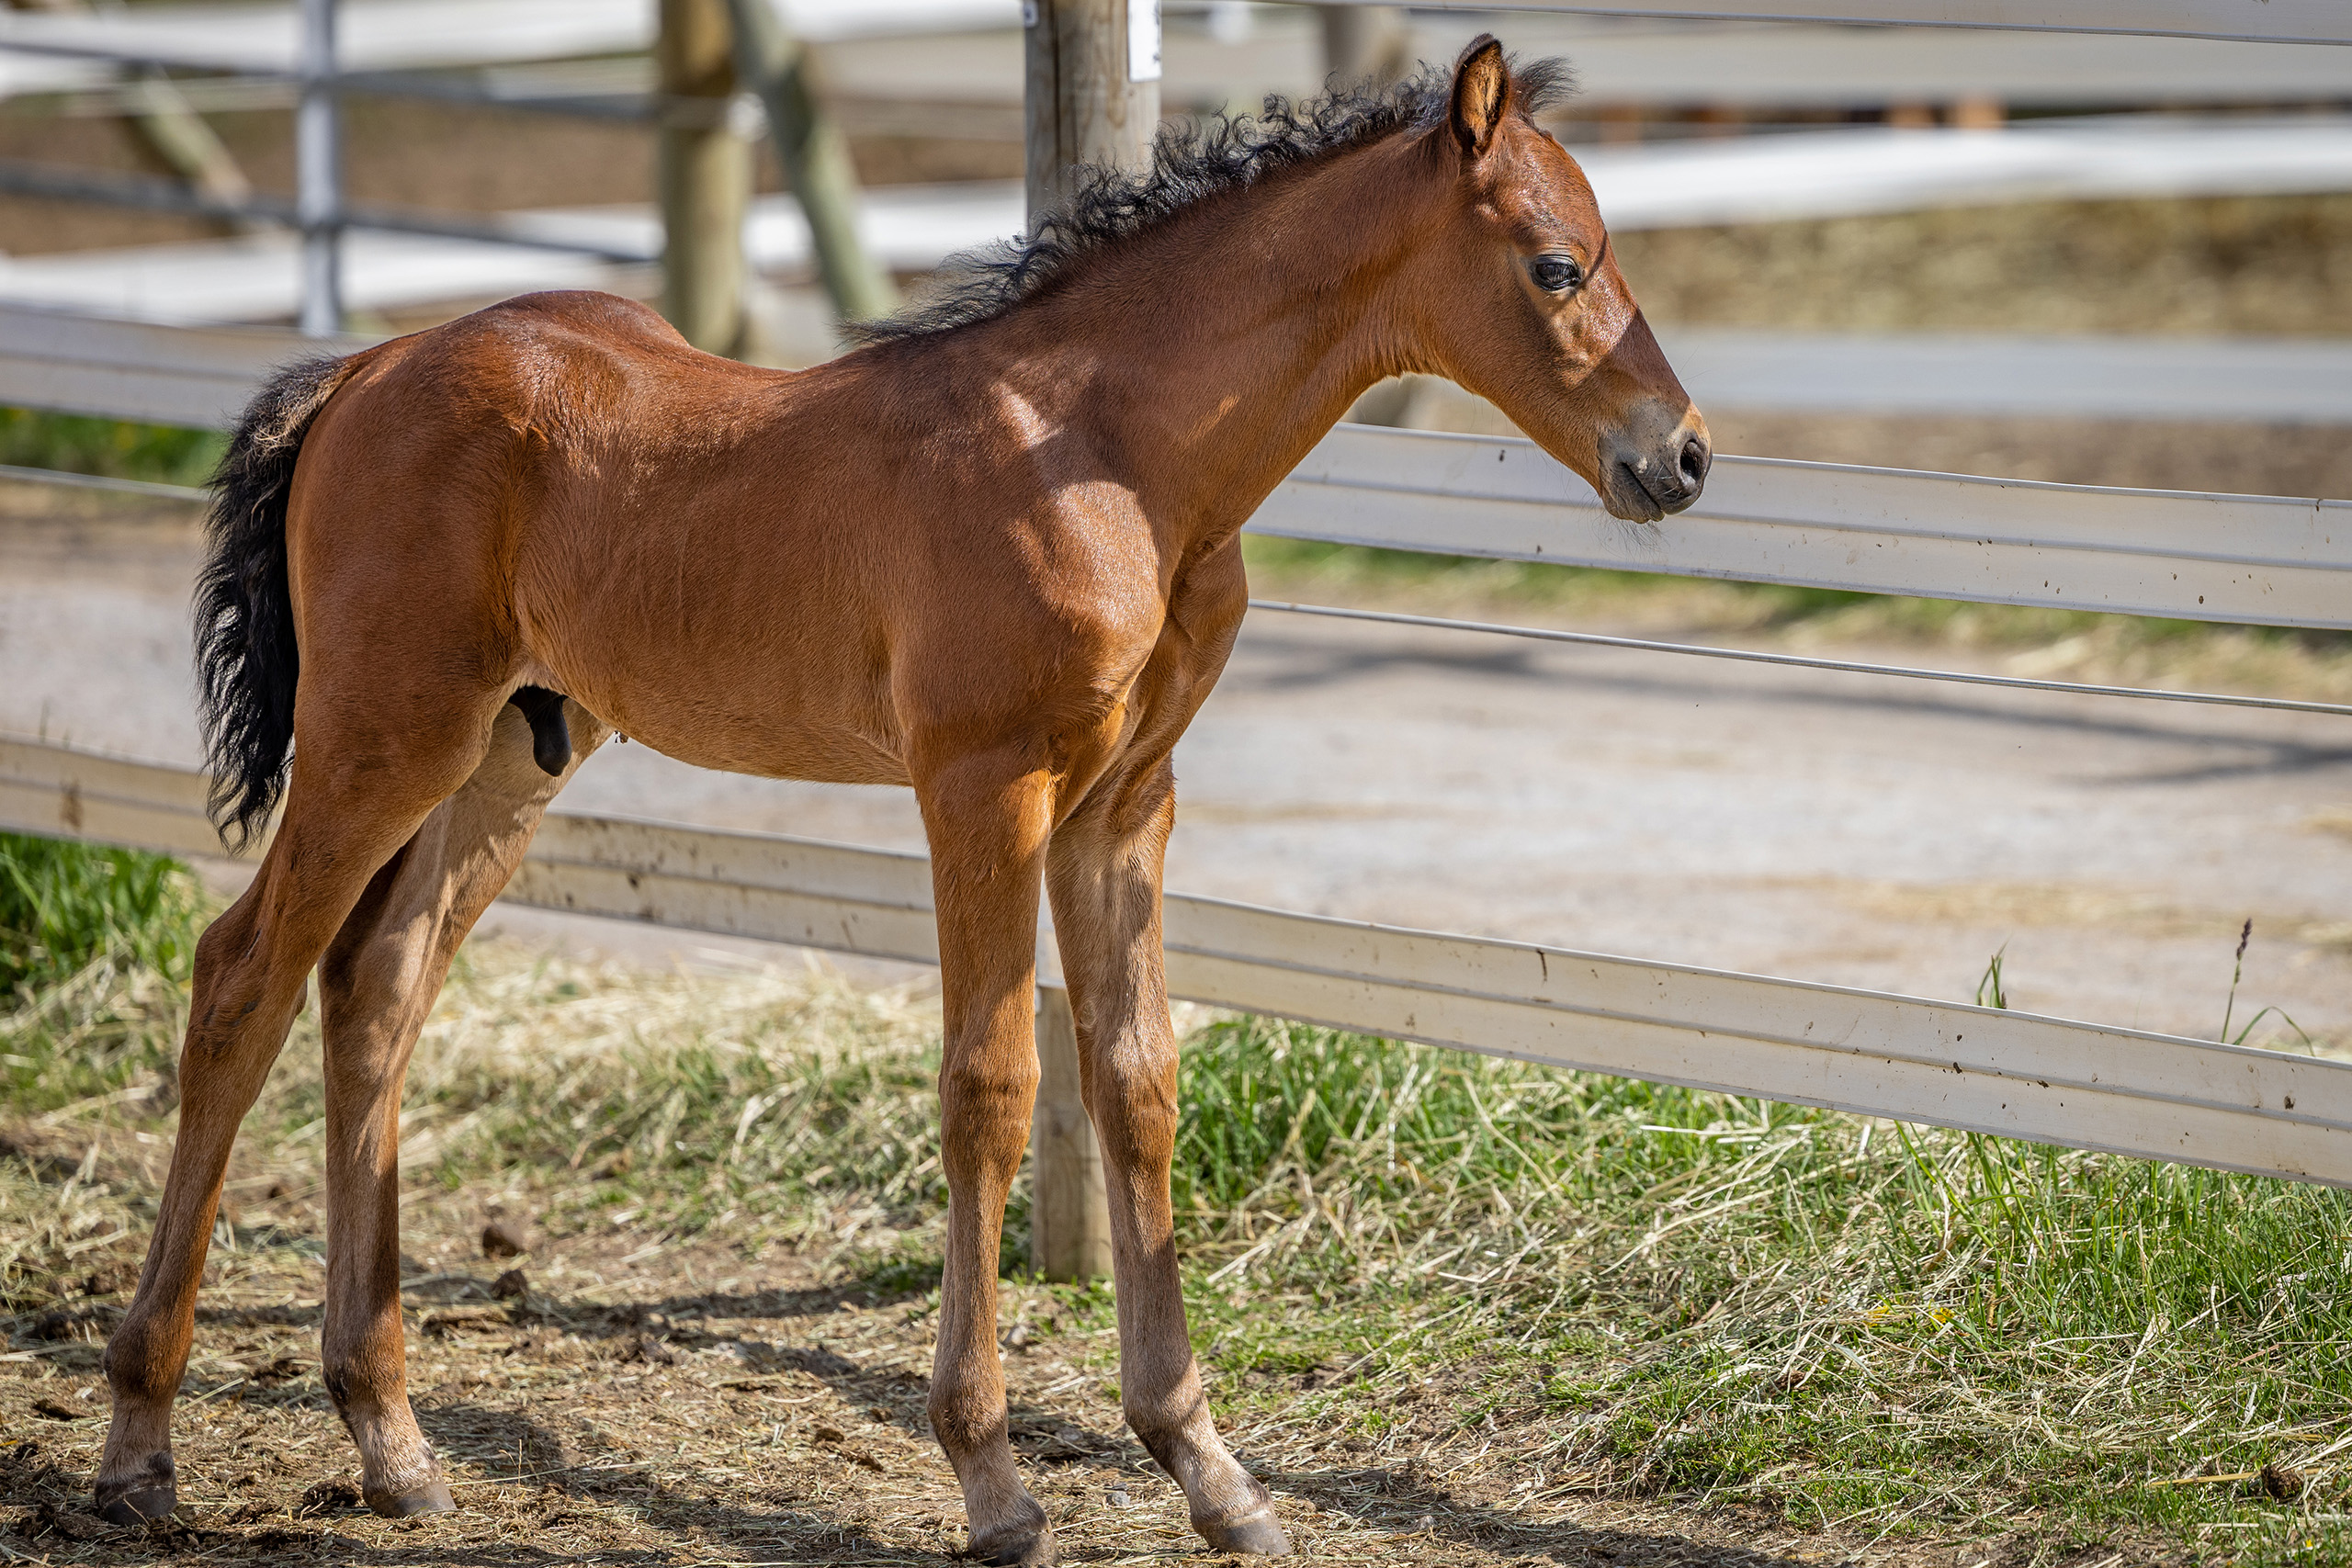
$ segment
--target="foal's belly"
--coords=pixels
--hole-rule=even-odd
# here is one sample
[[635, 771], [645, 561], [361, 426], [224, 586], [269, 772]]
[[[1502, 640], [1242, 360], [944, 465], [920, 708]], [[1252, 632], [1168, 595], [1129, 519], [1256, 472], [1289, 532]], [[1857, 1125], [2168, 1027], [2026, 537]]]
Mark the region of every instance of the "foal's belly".
[[515, 604], [527, 654], [546, 667], [552, 683], [629, 738], [694, 765], [761, 776], [854, 784], [910, 784], [909, 731], [951, 746], [1031, 745], [1066, 769], [1115, 754], [1136, 717], [1135, 685], [1165, 630], [1155, 581], [1094, 581], [1068, 566], [1041, 581], [1035, 526], [985, 526], [906, 506], [849, 504], [865, 492], [816, 485], [814, 497], [722, 504], [709, 497], [674, 519], [618, 507], [549, 518], [524, 546]]
[[775, 709], [755, 713], [689, 709], [631, 693], [612, 703], [613, 714], [587, 704], [630, 739], [695, 766], [758, 776], [820, 783], [907, 784], [911, 781], [895, 740], [828, 716]]
[[812, 595], [776, 590], [750, 601], [720, 585], [699, 584], [682, 604], [662, 591], [622, 582], [598, 584], [523, 617], [528, 656], [547, 671], [548, 680], [630, 739], [696, 766], [761, 776], [832, 783], [907, 784], [903, 740], [889, 691], [889, 667], [874, 627], [856, 614], [854, 594], [826, 604]]
[[904, 784], [910, 782], [897, 724], [888, 705], [838, 671], [718, 649], [682, 650], [655, 645], [619, 658], [569, 661], [571, 669], [551, 671], [571, 695], [628, 738], [691, 765], [758, 776], [826, 783]]

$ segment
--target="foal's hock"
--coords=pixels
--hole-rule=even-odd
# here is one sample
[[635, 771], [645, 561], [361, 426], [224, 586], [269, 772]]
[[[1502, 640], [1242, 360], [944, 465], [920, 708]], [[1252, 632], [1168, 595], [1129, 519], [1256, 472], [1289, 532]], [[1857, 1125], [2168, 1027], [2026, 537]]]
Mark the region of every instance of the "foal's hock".
[[183, 1065], [181, 1125], [138, 1294], [107, 1352], [114, 1410], [96, 1495], [108, 1518], [160, 1517], [176, 1503], [168, 1416], [190, 1350], [195, 1299], [232, 1139], [320, 970], [327, 1094], [324, 1383], [359, 1450], [366, 1501], [387, 1516], [450, 1508], [450, 1489], [407, 1401], [399, 1289], [397, 1121], [404, 1066], [458, 942], [512, 874], [550, 799], [616, 729], [688, 762], [768, 776], [911, 785], [931, 842], [946, 1028], [939, 1090], [950, 1204], [930, 1419], [964, 1490], [974, 1554], [994, 1563], [1051, 1561], [1054, 1540], [1010, 1449], [994, 1328], [999, 1233], [1035, 1093], [1033, 934], [1041, 886], [1051, 898], [1109, 1190], [1127, 1423], [1187, 1495], [1199, 1533], [1229, 1551], [1287, 1551], [1267, 1489], [1231, 1458], [1214, 1426], [1186, 1335], [1169, 1191], [1178, 1081], [1159, 951], [1162, 851], [1176, 811], [1170, 753], [1224, 666], [1246, 606], [1238, 529], [1277, 482], [1374, 380], [1407, 371], [1444, 375], [1491, 399], [1625, 518], [1653, 523], [1696, 499], [1710, 460], [1706, 433], [1626, 289], [1581, 171], [1532, 118], [1566, 79], [1555, 62], [1514, 68], [1483, 38], [1449, 72], [1160, 137], [1149, 171], [1102, 175], [1030, 237], [977, 259], [929, 310], [872, 329], [865, 347], [804, 373], [771, 373], [697, 354], [644, 307], [597, 293], [532, 295], [349, 357], [289, 369], [254, 401], [221, 468], [197, 612], [201, 687], [223, 834], [251, 835], [285, 802], [255, 880], [199, 943]]

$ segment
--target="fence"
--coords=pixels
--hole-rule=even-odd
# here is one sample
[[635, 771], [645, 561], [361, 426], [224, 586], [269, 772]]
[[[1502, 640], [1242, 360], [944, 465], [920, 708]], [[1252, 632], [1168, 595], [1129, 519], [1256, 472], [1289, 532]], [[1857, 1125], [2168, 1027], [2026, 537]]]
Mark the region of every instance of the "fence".
[[[111, 15], [0, 16], [0, 51], [112, 65], [223, 67], [295, 89], [296, 192], [291, 201], [254, 194], [240, 174], [233, 192], [187, 183], [0, 160], [0, 190], [291, 227], [300, 237], [300, 322], [306, 336], [331, 339], [345, 326], [343, 237], [355, 229], [541, 248], [621, 262], [662, 261], [671, 312], [696, 344], [728, 351], [741, 334], [741, 246], [710, 245], [707, 237], [741, 231], [752, 185], [749, 150], [733, 124], [747, 107], [772, 130], [829, 293], [845, 317], [883, 313], [896, 302], [887, 276], [867, 260], [854, 220], [854, 182], [842, 144], [801, 76], [801, 51], [783, 34], [769, 0], [662, 0], [661, 92], [624, 117], [647, 118], [673, 146], [662, 194], [668, 223], [662, 251], [567, 226], [350, 203], [342, 190], [340, 104], [349, 91], [477, 104], [497, 101], [495, 92], [402, 71], [346, 72], [339, 65], [340, 0], [298, 0], [289, 38], [275, 37], [268, 13], [196, 15], [132, 20]], [[644, 17], [628, 17], [626, 4], [595, 16], [474, 17], [446, 12], [424, 18], [441, 36], [436, 46], [375, 7], [368, 19], [395, 59], [455, 62], [511, 57], [516, 30], [583, 53], [642, 41]], [[614, 114], [616, 106], [558, 97], [541, 104], [560, 113]], [[488, 33], [487, 49], [449, 42]]]
[[[1182, 998], [1493, 1055], [2094, 1149], [2352, 1187], [2352, 1065], [2013, 1012], [1654, 962], [1341, 921], [1171, 894], [1165, 915], [1170, 991]], [[2352, 629], [2352, 502], [2123, 491], [1724, 457], [1700, 505], [1658, 529], [1610, 520], [1582, 481], [1529, 443], [1341, 426], [1316, 449], [1251, 521], [1253, 531], [1352, 544], [1853, 590], [2302, 627]], [[549, 818], [506, 897], [524, 904], [922, 963], [935, 960], [929, 874], [922, 857], [804, 840], [558, 814]], [[263, 365], [290, 344], [268, 334], [132, 327], [0, 309], [0, 400], [219, 424]], [[0, 827], [201, 854], [214, 852], [197, 774], [9, 739], [0, 741]], [[1802, 17], [1777, 9], [1627, 6], [1552, 8], [2006, 27], [2020, 17], [2211, 36], [2352, 42], [2352, 10], [2290, 0], [1857, 0]], [[1102, 1256], [1087, 1182], [1091, 1145], [1065, 1062], [1075, 1043], [1044, 941], [1046, 1089], [1039, 1109], [1040, 1259], [1055, 1273], [1088, 1272]], [[1100, 58], [1143, 62], [1105, 29], [1126, 26], [1125, 0], [1058, 0], [1057, 25], [1091, 28]], [[1097, 80], [1092, 103], [1044, 117], [1058, 159], [1102, 139], [1107, 100]], [[2328, 713], [2337, 705], [2133, 692]]]
[[[1182, 998], [1497, 1055], [2010, 1136], [2352, 1186], [2352, 1065], [1988, 1009], [1578, 952], [1404, 930], [1171, 894], [1164, 909], [1169, 990]], [[921, 855], [628, 819], [550, 814], [504, 897], [522, 905], [928, 964], [938, 958], [928, 862]], [[0, 828], [202, 855], [217, 853], [199, 773], [17, 739], [0, 739]], [[1049, 988], [1058, 974], [1050, 941], [1040, 942], [1040, 970]]]
[[[1418, 7], [1443, 11], [1544, 11], [1667, 19], [1800, 22], [2184, 37], [2236, 41], [2352, 44], [2352, 11], [2335, 0], [1835, 0], [1809, 5], [1770, 0], [1605, 0], [1600, 4], [1577, 4], [1555, 0], [1415, 0]], [[1309, 4], [1341, 6], [1364, 4], [1367, 0], [1306, 0]]]

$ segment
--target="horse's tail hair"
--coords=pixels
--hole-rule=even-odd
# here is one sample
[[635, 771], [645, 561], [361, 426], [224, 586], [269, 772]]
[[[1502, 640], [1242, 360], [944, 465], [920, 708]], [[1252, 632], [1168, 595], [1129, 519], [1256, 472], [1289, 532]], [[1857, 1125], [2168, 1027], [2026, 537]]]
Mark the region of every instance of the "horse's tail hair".
[[315, 417], [354, 367], [350, 359], [315, 355], [277, 371], [247, 406], [212, 479], [206, 558], [197, 581], [194, 603], [196, 668], [199, 713], [210, 770], [209, 815], [225, 846], [242, 850], [266, 820], [284, 790], [292, 741], [299, 659], [288, 565], [287, 525], [290, 490], [301, 445]]

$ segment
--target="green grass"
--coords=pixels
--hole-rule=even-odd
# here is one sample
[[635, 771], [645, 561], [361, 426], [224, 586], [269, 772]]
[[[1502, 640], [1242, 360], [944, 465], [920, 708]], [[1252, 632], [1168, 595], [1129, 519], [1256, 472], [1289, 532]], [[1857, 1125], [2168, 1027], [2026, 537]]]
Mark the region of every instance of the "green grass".
[[[2043, 1558], [2097, 1540], [2278, 1563], [2329, 1561], [2352, 1469], [2352, 1199], [2326, 1190], [2014, 1143], [1466, 1055], [1252, 1017], [1199, 1028], [1186, 1041], [1175, 1193], [1196, 1337], [1224, 1418], [1283, 1464], [1448, 1465], [1485, 1455], [1453, 1484], [1651, 1495], [1766, 1511], [1860, 1539], [2022, 1537]], [[801, 975], [647, 977], [482, 944], [468, 950], [418, 1048], [402, 1128], [410, 1179], [521, 1200], [553, 1235], [612, 1226], [815, 1252], [871, 1284], [933, 1290], [944, 1201], [936, 1116], [937, 1010], [918, 992], [867, 993]], [[80, 910], [43, 949], [47, 988], [2, 1021], [9, 1121], [85, 1100], [77, 1114], [167, 1133], [167, 1095], [137, 1100], [141, 1083], [168, 1089], [192, 905], [166, 866], [12, 839], [19, 922]], [[248, 1129], [250, 1160], [295, 1169], [315, 1163], [322, 1101], [314, 1010], [304, 1016]], [[0, 1296], [27, 1296], [52, 1276], [56, 1174], [0, 1161]], [[1057, 1289], [1062, 1321], [1095, 1336], [1097, 1371], [1111, 1377], [1108, 1291]], [[2245, 1481], [2199, 1482], [2269, 1465], [2297, 1471], [2308, 1488], [2290, 1503]], [[1017, 1276], [1026, 1244], [1018, 1200], [1004, 1267]], [[75, 1203], [130, 1203], [122, 1182]]]
[[1500, 1063], [1260, 1020], [1238, 1020], [1191, 1042], [1179, 1183], [1195, 1265], [1196, 1332], [1230, 1373], [1326, 1371], [1311, 1393], [1282, 1376], [1238, 1397], [1377, 1443], [1396, 1425], [1396, 1388], [1436, 1382], [1447, 1405], [1419, 1426], [1512, 1450], [1523, 1466], [1612, 1490], [1678, 1494], [1869, 1532], [2140, 1530], [2194, 1540], [2200, 1527], [2283, 1528], [2291, 1512], [2248, 1484], [2147, 1484], [2283, 1464], [2312, 1478], [2306, 1507], [2338, 1508], [2346, 1491], [2337, 1439], [2352, 1445], [2352, 1201], [2333, 1191]]
[[226, 435], [214, 432], [100, 419], [16, 408], [0, 408], [0, 463], [149, 481], [196, 486], [205, 483], [226, 446]]
[[111, 957], [185, 981], [202, 919], [202, 906], [190, 872], [171, 858], [128, 850], [0, 832], [0, 993], [30, 991], [61, 983], [94, 962]]
[[0, 832], [0, 1103], [14, 1111], [44, 1109], [109, 1090], [168, 1066], [177, 1011], [206, 907], [187, 868], [164, 856]]

